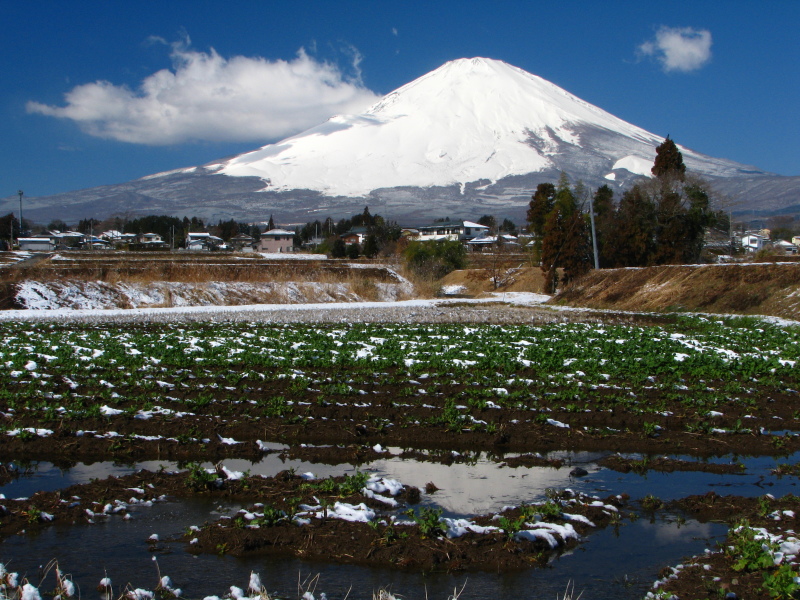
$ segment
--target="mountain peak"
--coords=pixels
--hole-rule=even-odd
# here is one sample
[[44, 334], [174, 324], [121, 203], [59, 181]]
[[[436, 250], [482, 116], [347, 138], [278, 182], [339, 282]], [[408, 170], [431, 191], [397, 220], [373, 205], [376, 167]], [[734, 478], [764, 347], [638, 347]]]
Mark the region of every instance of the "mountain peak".
[[[584, 154], [583, 162], [590, 163], [595, 171], [589, 180], [614, 179], [614, 169], [647, 176], [639, 166], [651, 163], [662, 138], [626, 122], [578, 98], [549, 81], [499, 60], [478, 57], [453, 60], [388, 94], [362, 114], [335, 116], [325, 123], [290, 138], [208, 167], [229, 176], [255, 176], [265, 180], [265, 191], [314, 190], [330, 196], [363, 197], [380, 188], [460, 186], [486, 180], [493, 182], [511, 176], [560, 171], [583, 173], [586, 163], [573, 168], [564, 159]], [[722, 161], [706, 163], [706, 173], [733, 164]], [[689, 167], [702, 156], [682, 148]]]

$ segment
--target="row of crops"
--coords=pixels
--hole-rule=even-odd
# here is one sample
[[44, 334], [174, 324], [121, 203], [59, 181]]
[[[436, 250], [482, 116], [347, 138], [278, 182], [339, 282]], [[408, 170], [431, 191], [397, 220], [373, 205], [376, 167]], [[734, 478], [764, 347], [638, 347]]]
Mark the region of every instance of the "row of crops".
[[[690, 316], [665, 327], [574, 323], [537, 326], [481, 326], [406, 324], [310, 325], [276, 325], [247, 323], [150, 325], [81, 325], [10, 323], [0, 325], [4, 342], [0, 349], [0, 408], [6, 416], [1, 426], [10, 431], [18, 430], [20, 419], [64, 422], [113, 415], [147, 418], [153, 416], [216, 415], [253, 421], [271, 417], [297, 421], [309, 418], [353, 418], [353, 413], [393, 409], [390, 425], [433, 424], [456, 430], [494, 428], [492, 409], [507, 409], [518, 418], [565, 426], [563, 415], [619, 411], [665, 418], [677, 412], [690, 416], [698, 432], [710, 432], [727, 414], [729, 430], [750, 431], [747, 418], [782, 419], [776, 429], [796, 429], [795, 392], [800, 331], [751, 319], [714, 320]], [[656, 432], [655, 418], [648, 426]]]

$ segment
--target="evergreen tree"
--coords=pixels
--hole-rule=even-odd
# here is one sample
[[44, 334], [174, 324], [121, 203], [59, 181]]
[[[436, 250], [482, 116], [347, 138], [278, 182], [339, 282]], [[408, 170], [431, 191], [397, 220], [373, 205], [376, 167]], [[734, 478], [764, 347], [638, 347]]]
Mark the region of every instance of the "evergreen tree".
[[352, 260], [358, 259], [360, 255], [360, 246], [358, 243], [354, 243], [347, 246], [347, 257]]
[[550, 183], [542, 183], [537, 186], [537, 190], [532, 197], [527, 214], [527, 218], [531, 233], [539, 237], [543, 234], [545, 222], [548, 214], [552, 211], [555, 200], [555, 194], [556, 190], [554, 185]]
[[651, 263], [655, 249], [656, 241], [655, 237], [656, 231], [655, 207], [652, 200], [641, 185], [636, 185], [624, 193], [614, 215], [613, 224], [605, 243], [606, 253], [611, 267], [645, 266]]
[[270, 231], [276, 228], [273, 218], [272, 213], [269, 218], [268, 224], [267, 227], [267, 231]]
[[555, 195], [553, 208], [547, 216], [542, 237], [541, 252], [541, 269], [545, 278], [545, 290], [549, 293], [553, 293], [558, 285], [557, 269], [561, 268], [563, 272], [563, 283], [568, 283], [591, 269], [591, 253], [589, 232], [586, 220], [578, 207], [574, 191], [569, 188], [566, 177], [562, 176]]
[[477, 223], [485, 226], [489, 228], [490, 233], [494, 233], [497, 229], [497, 225], [495, 217], [491, 215], [483, 215], [478, 219]]
[[650, 171], [656, 178], [673, 177], [683, 181], [686, 169], [681, 153], [674, 142], [668, 135], [664, 142], [656, 148], [656, 156], [654, 164]]
[[599, 262], [601, 267], [605, 267], [612, 264], [612, 258], [609, 254], [608, 241], [613, 227], [615, 210], [613, 197], [614, 195], [613, 190], [607, 185], [603, 185], [597, 189], [593, 197], [593, 208], [595, 216], [595, 230], [597, 238], [597, 245], [599, 256]]
[[534, 235], [533, 248], [533, 260], [536, 261], [541, 257], [542, 247], [542, 241], [545, 223], [554, 206], [556, 189], [552, 183], [540, 183], [532, 197], [527, 214], [527, 219], [530, 232]]
[[334, 258], [344, 258], [347, 254], [347, 248], [345, 243], [341, 238], [337, 238], [333, 243], [331, 249], [331, 256]]
[[11, 241], [11, 238], [16, 239], [20, 237], [20, 232], [19, 221], [16, 217], [13, 212], [0, 218], [0, 239], [3, 239]]
[[380, 249], [379, 247], [377, 238], [375, 234], [371, 234], [366, 237], [364, 244], [363, 250], [363, 254], [368, 258], [375, 258], [378, 254]]
[[502, 223], [499, 229], [501, 232], [505, 232], [511, 235], [517, 235], [517, 228], [513, 221], [507, 218], [505, 218]]

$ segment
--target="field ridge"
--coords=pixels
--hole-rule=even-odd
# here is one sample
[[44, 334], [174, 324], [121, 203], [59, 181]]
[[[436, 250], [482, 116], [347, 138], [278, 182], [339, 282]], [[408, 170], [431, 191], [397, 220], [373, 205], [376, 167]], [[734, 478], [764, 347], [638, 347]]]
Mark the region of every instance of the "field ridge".
[[794, 319], [800, 318], [800, 264], [788, 262], [706, 265], [672, 265], [638, 268], [604, 269], [593, 271], [561, 290], [551, 301], [556, 304], [602, 309], [646, 311], [696, 311], [712, 313], [755, 314]]

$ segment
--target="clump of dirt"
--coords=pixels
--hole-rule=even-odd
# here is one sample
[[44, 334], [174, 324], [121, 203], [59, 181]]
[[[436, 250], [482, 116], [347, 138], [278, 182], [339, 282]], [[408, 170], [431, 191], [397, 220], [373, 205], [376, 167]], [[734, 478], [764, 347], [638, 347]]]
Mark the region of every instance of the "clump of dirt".
[[631, 269], [611, 269], [595, 270], [559, 291], [553, 302], [566, 305], [618, 310], [657, 311], [667, 310], [770, 315], [793, 319], [800, 317], [800, 265], [793, 263], [743, 263], [720, 265], [684, 265], [662, 266]]
[[513, 467], [546, 467], [559, 468], [563, 465], [563, 461], [559, 459], [553, 459], [545, 458], [539, 454], [522, 454], [521, 456], [506, 458], [503, 462], [502, 466]]
[[[440, 571], [486, 570], [505, 572], [546, 565], [558, 554], [577, 545], [583, 535], [616, 521], [626, 499], [612, 496], [604, 501], [570, 492], [565, 492], [544, 505], [512, 508], [496, 515], [481, 516], [451, 524], [441, 521], [438, 512], [424, 508], [413, 516], [415, 522], [389, 516], [370, 522], [349, 522], [326, 516], [315, 518], [300, 526], [285, 516], [292, 507], [283, 502], [272, 505], [260, 503], [241, 511], [234, 518], [224, 518], [187, 533], [183, 539], [190, 553], [229, 553], [235, 555], [288, 555], [306, 559], [398, 568], [425, 572]], [[445, 535], [451, 527], [473, 529], [456, 536]], [[528, 528], [527, 523], [537, 523], [543, 520], [557, 525]], [[538, 532], [526, 536], [525, 530]], [[490, 531], [475, 532], [490, 526]]]
[[693, 471], [720, 474], [743, 473], [744, 465], [740, 463], [730, 464], [713, 463], [681, 460], [662, 456], [652, 458], [646, 457], [637, 460], [623, 457], [617, 454], [608, 456], [597, 461], [597, 465], [616, 471], [624, 473], [634, 472], [638, 474], [644, 474], [650, 471], [669, 473], [677, 471]]

